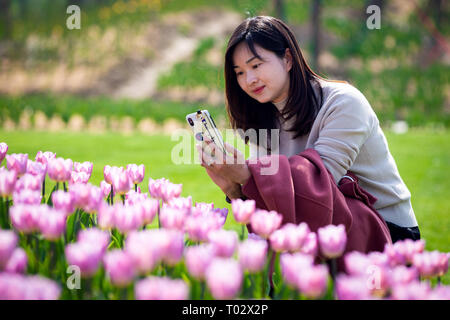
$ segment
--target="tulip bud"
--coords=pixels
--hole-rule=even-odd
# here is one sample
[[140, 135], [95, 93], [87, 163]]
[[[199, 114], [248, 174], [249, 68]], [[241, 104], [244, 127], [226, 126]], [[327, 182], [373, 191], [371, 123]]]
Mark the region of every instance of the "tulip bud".
[[216, 256], [227, 258], [232, 257], [237, 247], [238, 241], [238, 236], [235, 231], [231, 231], [220, 229], [221, 230], [216, 230], [209, 233], [208, 239], [214, 249]]
[[187, 285], [183, 280], [179, 279], [172, 279], [165, 277], [157, 277], [151, 276], [137, 282], [135, 288], [135, 295], [137, 300], [184, 300], [188, 299], [189, 289]]
[[10, 155], [6, 155], [7, 165], [8, 170], [12, 171], [12, 170], [16, 171], [18, 177], [19, 177], [26, 173], [28, 160], [28, 154], [15, 154], [15, 153]]
[[278, 229], [282, 221], [282, 215], [281, 215], [274, 211], [256, 210], [254, 214], [251, 217], [251, 226], [253, 231], [257, 234], [266, 239], [277, 229]]
[[259, 272], [263, 269], [266, 262], [268, 246], [266, 240], [257, 240], [247, 239], [239, 245], [239, 262], [242, 268], [247, 271], [251, 273], [255, 273]]
[[244, 201], [240, 199], [234, 199], [231, 204], [232, 208], [233, 215], [236, 221], [237, 222], [243, 224], [248, 224], [252, 215], [255, 211], [255, 201], [253, 200], [246, 200]]
[[48, 160], [47, 169], [48, 174], [49, 178], [57, 182], [65, 182], [70, 180], [71, 176], [72, 169], [73, 163], [71, 159], [64, 159], [60, 157]]
[[243, 278], [243, 272], [238, 262], [230, 258], [214, 258], [206, 271], [206, 282], [211, 293], [215, 299], [233, 299], [238, 293], [241, 287]]
[[133, 184], [138, 184], [142, 182], [144, 178], [145, 172], [145, 168], [143, 164], [139, 165], [139, 166], [135, 164], [128, 164], [126, 170]]
[[12, 195], [14, 191], [15, 186], [17, 179], [17, 172], [13, 170], [14, 171], [8, 171], [3, 168], [0, 168], [0, 196], [3, 197], [7, 197]]
[[27, 263], [28, 261], [27, 256], [25, 250], [19, 247], [14, 250], [11, 256], [6, 265], [5, 270], [6, 272], [13, 273], [25, 273], [27, 267]]
[[344, 225], [339, 225], [337, 226], [333, 225], [329, 225], [318, 229], [318, 240], [321, 253], [327, 258], [332, 259], [336, 258], [342, 255], [345, 249], [347, 237]]
[[1, 144], [0, 142], [0, 164], [1, 164], [8, 150], [8, 145], [6, 143], [2, 142]]
[[11, 257], [16, 247], [18, 240], [17, 236], [13, 231], [5, 230], [1, 230], [0, 228], [0, 271], [6, 265], [8, 261]]
[[132, 282], [136, 273], [134, 263], [130, 255], [125, 251], [117, 249], [107, 252], [103, 259], [105, 267], [106, 272], [111, 280], [111, 283], [119, 287], [123, 287], [126, 286]]
[[199, 280], [203, 280], [205, 276], [206, 269], [214, 258], [214, 250], [211, 245], [207, 244], [209, 245], [205, 245], [191, 246], [186, 248], [185, 255], [185, 261], [189, 274]]

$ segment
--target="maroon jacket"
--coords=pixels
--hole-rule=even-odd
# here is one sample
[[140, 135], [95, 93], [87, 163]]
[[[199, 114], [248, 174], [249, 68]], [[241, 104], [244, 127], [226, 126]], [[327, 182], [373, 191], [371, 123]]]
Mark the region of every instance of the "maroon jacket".
[[[366, 253], [373, 251], [383, 251], [385, 243], [392, 243], [389, 230], [384, 220], [372, 206], [376, 199], [358, 185], [356, 176], [348, 171], [346, 175], [352, 177], [354, 181], [348, 178], [342, 179], [338, 187], [335, 182], [332, 175], [325, 167], [318, 153], [313, 149], [308, 149], [303, 152], [289, 158], [283, 155], [272, 155], [265, 157], [264, 161], [258, 160], [256, 164], [247, 163], [252, 175], [242, 189], [245, 196], [255, 200], [257, 208], [268, 210], [274, 210], [283, 215], [282, 224], [289, 223], [298, 224], [305, 221], [313, 232], [317, 232], [318, 228], [331, 224], [338, 225], [343, 223], [347, 232], [347, 243], [345, 252], [358, 251]], [[270, 167], [276, 156], [278, 157], [279, 169], [275, 175], [263, 175], [259, 173], [262, 167]], [[342, 257], [338, 262], [338, 271], [345, 271]]]

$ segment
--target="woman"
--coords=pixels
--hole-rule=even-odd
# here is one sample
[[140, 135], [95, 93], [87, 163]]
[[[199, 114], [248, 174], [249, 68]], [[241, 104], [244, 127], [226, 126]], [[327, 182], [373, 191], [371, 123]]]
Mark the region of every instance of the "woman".
[[[407, 238], [420, 239], [420, 234], [410, 199], [410, 193], [400, 176], [394, 160], [389, 151], [386, 139], [381, 129], [377, 118], [369, 103], [361, 92], [346, 82], [325, 80], [313, 72], [307, 64], [292, 32], [286, 24], [274, 17], [260, 16], [247, 19], [237, 27], [230, 38], [225, 56], [225, 75], [227, 110], [231, 124], [234, 129], [279, 129], [279, 150], [267, 150], [271, 154], [277, 153], [288, 158], [299, 154], [308, 149], [314, 149], [338, 186], [347, 172], [353, 173], [362, 188], [377, 199], [373, 206], [387, 223], [393, 241]], [[246, 197], [243, 191], [255, 173], [247, 163], [218, 163], [210, 153], [202, 151], [202, 164], [210, 177], [230, 199]], [[228, 144], [226, 149], [237, 158], [242, 158], [241, 154]], [[249, 142], [261, 146], [266, 145], [259, 139]]]

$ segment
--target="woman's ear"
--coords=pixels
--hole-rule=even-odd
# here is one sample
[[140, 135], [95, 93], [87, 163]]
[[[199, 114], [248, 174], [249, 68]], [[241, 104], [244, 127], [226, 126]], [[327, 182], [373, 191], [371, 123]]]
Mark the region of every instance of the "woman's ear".
[[291, 70], [292, 66], [292, 60], [293, 60], [291, 52], [289, 48], [286, 48], [285, 53], [284, 60], [285, 58], [287, 72], [289, 72]]

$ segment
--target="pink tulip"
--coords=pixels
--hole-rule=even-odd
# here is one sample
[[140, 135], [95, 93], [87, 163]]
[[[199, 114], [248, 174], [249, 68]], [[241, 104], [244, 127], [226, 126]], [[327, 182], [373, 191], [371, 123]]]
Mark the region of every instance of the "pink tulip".
[[171, 266], [175, 265], [182, 259], [184, 251], [184, 233], [180, 231], [176, 230], [166, 230], [162, 229], [161, 237], [157, 238], [157, 243], [162, 253], [162, 261], [167, 264]]
[[38, 230], [38, 223], [40, 211], [39, 206], [37, 205], [13, 204], [15, 205], [10, 208], [10, 216], [13, 227], [17, 230], [27, 234], [31, 233]]
[[40, 192], [41, 190], [42, 185], [42, 181], [41, 177], [32, 175], [28, 173], [27, 173], [17, 180], [15, 187], [15, 191], [19, 192], [24, 189], [27, 189]]
[[100, 184], [100, 187], [102, 192], [103, 198], [107, 199], [111, 191], [111, 185], [104, 180], [102, 180]]
[[14, 171], [8, 171], [3, 168], [0, 168], [0, 196], [3, 197], [8, 197], [12, 195], [14, 191], [15, 186], [17, 179], [17, 172], [13, 170]]
[[82, 209], [88, 213], [92, 213], [97, 212], [103, 200], [101, 190], [99, 187], [89, 184], [82, 184], [78, 183], [70, 186], [70, 193], [74, 200], [75, 207]]
[[310, 232], [308, 225], [305, 223], [301, 223], [297, 225], [289, 223], [279, 229], [273, 232], [270, 237], [271, 248], [276, 251], [288, 251], [292, 252], [299, 251], [302, 247], [303, 243]]
[[107, 164], [104, 168], [103, 172], [104, 174], [104, 179], [108, 184], [112, 185], [112, 177], [111, 175], [112, 167], [108, 165]]
[[140, 208], [141, 216], [144, 225], [149, 224], [151, 224], [159, 209], [159, 201], [155, 199], [146, 199], [139, 202], [136, 206], [139, 210]]
[[85, 184], [89, 182], [90, 176], [85, 172], [80, 172], [72, 171], [71, 174], [69, 182], [69, 184], [77, 184], [77, 183], [81, 184]]
[[286, 283], [293, 287], [296, 287], [298, 283], [299, 271], [313, 266], [314, 260], [312, 256], [301, 253], [297, 253], [291, 254], [287, 253], [283, 253], [280, 257], [280, 264], [282, 276]]
[[183, 230], [185, 219], [186, 221], [187, 215], [187, 214], [185, 210], [174, 209], [169, 207], [163, 206], [160, 213], [159, 218], [160, 218], [161, 226], [168, 229], [172, 229]]
[[158, 179], [159, 180], [154, 180], [150, 178], [149, 181], [149, 191], [150, 195], [154, 198], [161, 199], [165, 202], [168, 203], [171, 199], [179, 197], [181, 193], [182, 189], [182, 184], [173, 184], [168, 180], [164, 178]]
[[342, 274], [338, 275], [335, 283], [336, 289], [336, 295], [339, 300], [372, 300], [373, 298], [371, 294], [368, 286], [366, 277], [362, 276], [361, 277], [347, 276]]
[[125, 251], [115, 249], [110, 251], [104, 256], [103, 260], [105, 267], [106, 272], [111, 280], [111, 283], [119, 287], [123, 287], [126, 286], [132, 282], [135, 276], [136, 272], [135, 266], [132, 257]]
[[317, 237], [316, 233], [312, 232], [310, 232], [306, 237], [304, 242], [300, 250], [301, 253], [312, 255], [314, 256], [317, 255], [318, 249]]
[[75, 172], [83, 172], [87, 174], [90, 179], [90, 175], [91, 177], [93, 167], [93, 163], [89, 162], [90, 161], [86, 161], [82, 163], [76, 162], [74, 162], [74, 168], [73, 168]]
[[106, 230], [113, 229], [115, 226], [115, 222], [114, 218], [115, 214], [115, 207], [107, 205], [106, 203], [102, 203], [99, 207], [97, 215], [98, 225], [101, 229]]
[[133, 184], [138, 184], [142, 182], [144, 178], [145, 172], [145, 168], [143, 164], [139, 165], [139, 166], [135, 164], [128, 164], [126, 170]]
[[413, 257], [413, 265], [417, 268], [419, 272], [421, 277], [427, 278], [441, 276], [445, 274], [448, 268], [448, 257], [446, 253], [441, 253], [438, 251], [428, 252], [416, 253]]
[[328, 259], [333, 259], [338, 257], [342, 255], [345, 249], [347, 238], [345, 227], [344, 225], [339, 225], [337, 226], [333, 225], [329, 225], [318, 229], [318, 240], [321, 253]]
[[57, 190], [52, 193], [52, 199], [53, 207], [58, 210], [64, 212], [66, 216], [67, 216], [73, 213], [75, 209], [75, 200], [70, 192], [65, 192], [61, 190]]
[[1, 164], [8, 150], [8, 145], [6, 143], [2, 142], [1, 144], [0, 142], [0, 164]]
[[416, 253], [420, 253], [424, 252], [425, 244], [424, 240], [420, 240], [414, 241], [410, 239], [406, 239], [404, 240], [398, 241], [394, 244], [393, 245], [394, 248], [401, 257], [402, 255], [402, 260], [407, 264], [412, 264], [413, 262], [413, 257]]
[[8, 261], [11, 257], [17, 245], [18, 239], [17, 235], [12, 231], [6, 230], [1, 230], [0, 228], [0, 271], [6, 265]]
[[215, 255], [220, 257], [227, 258], [232, 257], [237, 247], [238, 241], [238, 236], [236, 232], [231, 230], [226, 230], [220, 229], [222, 230], [216, 230], [209, 233], [208, 239], [215, 251]]
[[303, 293], [307, 298], [317, 299], [321, 297], [325, 294], [327, 288], [328, 280], [328, 268], [324, 265], [317, 265], [304, 268], [299, 273], [297, 285], [301, 293]]
[[101, 230], [97, 228], [86, 228], [88, 229], [80, 230], [77, 236], [77, 240], [80, 244], [82, 242], [84, 243], [91, 244], [99, 248], [103, 255], [106, 251], [110, 241], [110, 236], [108, 232]]
[[157, 243], [160, 236], [160, 232], [155, 230], [146, 230], [142, 231], [133, 231], [129, 233], [126, 239], [125, 243], [125, 247], [127, 252], [132, 258], [137, 270], [141, 274], [145, 274], [152, 271], [153, 269], [160, 260], [162, 255], [162, 249]]
[[8, 170], [12, 171], [12, 170], [16, 171], [17, 175], [19, 177], [26, 173], [27, 169], [28, 158], [28, 154], [15, 154], [15, 153], [10, 155], [6, 155], [7, 166]]
[[256, 209], [255, 202], [254, 200], [246, 200], [244, 201], [240, 199], [234, 199], [231, 204], [232, 208], [233, 215], [236, 221], [237, 222], [243, 224], [248, 224], [250, 221], [251, 216], [252, 216]]
[[187, 233], [189, 237], [192, 241], [208, 241], [208, 236], [211, 231], [220, 229], [222, 227], [222, 223], [221, 219], [217, 215], [211, 214], [200, 214], [196, 215], [191, 215], [186, 218], [184, 225], [184, 229]]
[[35, 161], [36, 161], [46, 166], [48, 166], [48, 162], [51, 160], [56, 158], [56, 154], [52, 152], [47, 151], [47, 152], [38, 151], [37, 156], [36, 154]]
[[200, 209], [202, 211], [210, 211], [214, 210], [214, 203], [210, 203], [198, 202], [195, 204], [195, 208]]
[[282, 220], [282, 215], [281, 215], [274, 211], [256, 210], [254, 214], [251, 217], [251, 226], [253, 231], [262, 237], [267, 239], [277, 229], [278, 229], [281, 224]]
[[267, 258], [268, 243], [264, 240], [259, 240], [247, 239], [239, 245], [239, 262], [242, 268], [247, 271], [251, 273], [256, 273], [262, 271], [265, 265]]
[[39, 215], [38, 226], [44, 238], [51, 241], [58, 240], [64, 233], [66, 229], [66, 216], [65, 212], [49, 207], [46, 205], [40, 205]]
[[57, 182], [65, 182], [70, 180], [71, 176], [72, 169], [73, 163], [71, 159], [64, 159], [60, 157], [58, 158], [50, 159], [48, 162], [47, 166], [47, 170], [49, 178]]
[[23, 191], [13, 193], [13, 198], [14, 204], [23, 204], [34, 205], [38, 205], [41, 203], [42, 197], [41, 193], [39, 191], [35, 191], [28, 189], [21, 190]]
[[182, 189], [182, 184], [180, 184], [166, 183], [166, 184], [162, 190], [162, 200], [167, 203], [168, 202], [172, 199], [180, 196]]
[[355, 276], [364, 275], [368, 272], [367, 271], [371, 264], [371, 262], [368, 256], [358, 251], [354, 251], [347, 253], [344, 257], [344, 258], [347, 274]]
[[120, 168], [115, 170], [111, 169], [111, 184], [113, 185], [114, 193], [116, 194], [123, 195], [129, 191], [132, 187], [132, 183], [126, 171], [121, 167]]
[[61, 289], [57, 283], [49, 279], [39, 276], [25, 276], [20, 274], [0, 273], [0, 300], [56, 300], [60, 297]]
[[45, 178], [47, 171], [47, 165], [36, 161], [28, 160], [27, 167], [27, 173], [41, 178], [41, 180], [42, 182]]
[[183, 280], [179, 279], [173, 279], [165, 277], [157, 277], [151, 276], [137, 282], [135, 288], [135, 296], [137, 300], [184, 300], [188, 299], [189, 293], [189, 289], [187, 285]]
[[90, 185], [89, 192], [89, 197], [88, 201], [83, 208], [84, 211], [91, 214], [97, 212], [100, 206], [103, 201], [101, 189], [99, 187]]
[[18, 247], [13, 252], [5, 267], [5, 271], [11, 273], [25, 273], [27, 266], [28, 259], [27, 258], [26, 252], [22, 248]]
[[418, 280], [419, 274], [418, 270], [414, 267], [408, 267], [404, 266], [400, 265], [402, 266], [397, 266], [391, 269], [391, 273], [390, 277], [392, 282], [391, 285], [405, 285]]
[[137, 204], [143, 201], [148, 198], [148, 195], [146, 193], [142, 193], [134, 191], [135, 190], [131, 190], [125, 194], [125, 202], [128, 206]]
[[114, 213], [114, 217], [115, 227], [122, 233], [126, 234], [143, 226], [143, 223], [141, 213], [138, 207], [134, 206], [125, 206], [120, 203], [113, 204], [115, 209]]
[[429, 293], [428, 298], [430, 300], [450, 300], [450, 286], [443, 286], [441, 285], [436, 287]]
[[191, 214], [192, 204], [192, 197], [190, 196], [186, 198], [181, 197], [177, 198], [172, 198], [167, 204], [167, 206], [172, 208], [186, 210], [188, 215]]
[[81, 277], [90, 277], [94, 275], [97, 271], [99, 267], [102, 260], [103, 254], [101, 246], [97, 245], [96, 243], [88, 242], [81, 242], [71, 243], [66, 246], [65, 251], [66, 259], [69, 266], [73, 265], [79, 267], [81, 273]]
[[212, 295], [215, 299], [233, 299], [239, 292], [242, 284], [243, 276], [242, 270], [238, 262], [230, 258], [214, 258], [206, 270], [206, 281], [209, 289]]
[[431, 288], [427, 282], [414, 281], [407, 284], [397, 284], [392, 287], [391, 299], [396, 300], [428, 300], [431, 293]]
[[205, 277], [205, 273], [207, 268], [213, 259], [214, 257], [214, 251], [213, 247], [209, 244], [202, 244], [204, 245], [193, 246], [187, 247], [185, 253], [185, 261], [189, 274], [195, 278], [202, 281]]

